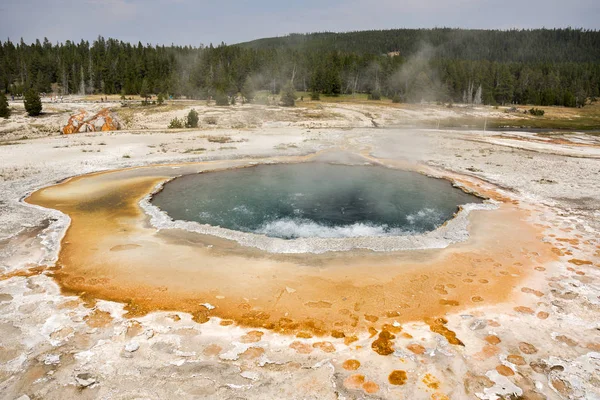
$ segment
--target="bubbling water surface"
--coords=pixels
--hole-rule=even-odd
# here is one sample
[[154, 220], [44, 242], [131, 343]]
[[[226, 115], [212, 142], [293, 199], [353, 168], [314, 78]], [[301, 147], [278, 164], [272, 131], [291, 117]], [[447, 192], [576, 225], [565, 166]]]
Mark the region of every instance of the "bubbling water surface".
[[173, 219], [193, 221], [229, 229], [286, 239], [310, 237], [333, 238], [377, 236], [393, 236], [424, 233], [435, 229], [453, 216], [461, 204], [482, 202], [479, 198], [452, 186], [449, 181], [432, 178], [417, 173], [370, 165], [360, 166], [315, 163], [263, 165], [240, 169], [209, 172], [184, 176], [167, 183], [162, 190], [153, 197], [152, 203], [163, 210]]

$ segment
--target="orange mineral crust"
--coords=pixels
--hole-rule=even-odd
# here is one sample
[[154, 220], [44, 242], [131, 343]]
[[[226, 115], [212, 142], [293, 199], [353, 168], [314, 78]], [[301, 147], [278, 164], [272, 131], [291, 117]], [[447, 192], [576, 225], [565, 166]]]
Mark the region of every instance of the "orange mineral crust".
[[139, 316], [155, 310], [172, 310], [189, 312], [197, 322], [205, 322], [215, 316], [249, 327], [265, 328], [306, 338], [313, 334], [350, 338], [355, 333], [376, 329], [377, 352], [390, 354], [392, 332], [382, 328], [395, 322], [423, 320], [453, 343], [462, 344], [445, 326], [444, 314], [483, 305], [505, 301], [520, 279], [535, 271], [534, 267], [556, 258], [550, 246], [540, 241], [540, 228], [526, 222], [527, 213], [510, 201], [505, 201], [494, 211], [475, 211], [470, 214], [469, 240], [445, 248], [381, 253], [360, 250], [336, 253], [287, 255], [268, 253], [219, 238], [180, 230], [158, 230], [150, 225], [148, 217], [137, 204], [158, 185], [182, 172], [162, 166], [101, 173], [78, 177], [33, 193], [26, 202], [61, 211], [71, 217], [71, 224], [62, 242], [57, 268], [52, 274], [65, 292], [125, 303], [128, 316]]

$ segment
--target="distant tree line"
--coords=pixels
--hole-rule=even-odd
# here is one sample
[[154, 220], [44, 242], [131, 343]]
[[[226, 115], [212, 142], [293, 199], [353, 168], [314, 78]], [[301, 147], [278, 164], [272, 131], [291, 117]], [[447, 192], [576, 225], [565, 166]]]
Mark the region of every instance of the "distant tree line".
[[239, 46], [257, 49], [289, 49], [314, 51], [323, 50], [332, 50], [347, 53], [355, 52], [361, 54], [369, 53], [376, 54], [386, 54], [390, 52], [397, 52], [404, 56], [414, 54], [422, 50], [424, 44], [436, 49], [439, 56], [443, 58], [470, 60], [484, 60], [503, 62], [597, 62], [600, 58], [600, 32], [593, 30], [571, 29], [497, 30], [474, 30], [443, 28], [435, 29], [398, 29], [361, 31], [342, 33], [325, 32], [321, 33], [293, 34], [281, 37], [265, 38], [239, 44]]
[[46, 39], [31, 44], [0, 42], [0, 92], [23, 94], [30, 88], [40, 92], [67, 94], [89, 94], [94, 93], [132, 95], [167, 94], [174, 97], [201, 98], [231, 96], [240, 92], [246, 101], [252, 101], [256, 90], [267, 90], [275, 94], [284, 89], [312, 92], [313, 96], [367, 93], [374, 99], [385, 96], [397, 102], [435, 101], [498, 104], [562, 105], [572, 107], [585, 105], [586, 100], [600, 96], [600, 32], [571, 29], [518, 31], [470, 31], [446, 29], [351, 32], [343, 34], [324, 33], [265, 39], [238, 45], [222, 45], [209, 47], [134, 45], [113, 39], [99, 38], [92, 43], [86, 41], [52, 44]]

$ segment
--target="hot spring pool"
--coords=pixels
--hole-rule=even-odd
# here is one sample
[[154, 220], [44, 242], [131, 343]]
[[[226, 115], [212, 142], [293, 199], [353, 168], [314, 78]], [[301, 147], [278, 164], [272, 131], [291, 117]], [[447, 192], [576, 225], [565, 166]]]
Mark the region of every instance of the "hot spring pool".
[[420, 234], [434, 230], [454, 215], [460, 205], [470, 203], [480, 203], [481, 199], [452, 186], [448, 180], [431, 178], [420, 174], [377, 166], [353, 166], [322, 163], [262, 165], [233, 170], [208, 172], [179, 177], [166, 184], [163, 189], [152, 198], [152, 203], [176, 220], [185, 220], [250, 233], [285, 239], [306, 238], [333, 238], [398, 236], [410, 234]]

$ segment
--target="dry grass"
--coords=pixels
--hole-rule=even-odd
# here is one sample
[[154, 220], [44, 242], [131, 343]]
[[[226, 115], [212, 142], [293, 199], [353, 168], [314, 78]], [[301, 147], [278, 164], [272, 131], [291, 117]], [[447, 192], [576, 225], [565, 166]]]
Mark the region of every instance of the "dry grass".
[[182, 152], [185, 154], [196, 154], [201, 153], [207, 150], [205, 149], [207, 148], [189, 148]]
[[[493, 127], [535, 128], [544, 129], [560, 129], [583, 130], [593, 130], [600, 129], [600, 104], [596, 103], [582, 108], [552, 107], [536, 107], [545, 110], [545, 115], [542, 117], [537, 117], [525, 115], [521, 118], [513, 119], [492, 119], [488, 121], [488, 126]], [[529, 109], [530, 107], [521, 106], [520, 108]]]
[[220, 144], [228, 143], [232, 143], [233, 141], [231, 137], [227, 136], [206, 136], [207, 140], [212, 143], [222, 143]]

